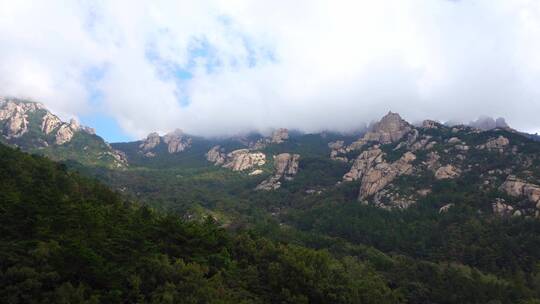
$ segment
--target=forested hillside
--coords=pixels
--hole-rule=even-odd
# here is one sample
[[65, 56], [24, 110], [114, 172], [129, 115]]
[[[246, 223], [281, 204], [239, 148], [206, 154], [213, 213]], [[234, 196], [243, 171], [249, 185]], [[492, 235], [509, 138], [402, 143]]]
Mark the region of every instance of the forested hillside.
[[0, 296], [4, 303], [245, 303], [394, 303], [400, 299], [399, 292], [390, 288], [387, 281], [368, 264], [352, 257], [335, 258], [326, 252], [273, 242], [248, 232], [232, 236], [216, 226], [211, 219], [203, 223], [184, 222], [176, 216], [157, 213], [146, 207], [138, 207], [125, 200], [99, 183], [68, 172], [65, 167], [37, 156], [32, 156], [0, 145], [0, 247]]

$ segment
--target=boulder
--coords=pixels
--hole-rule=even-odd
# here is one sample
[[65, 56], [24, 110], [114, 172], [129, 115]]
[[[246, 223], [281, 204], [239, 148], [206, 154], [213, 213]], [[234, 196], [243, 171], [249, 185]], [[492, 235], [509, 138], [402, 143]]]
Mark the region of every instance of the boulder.
[[499, 188], [499, 190], [504, 192], [511, 196], [516, 197], [523, 197], [536, 206], [537, 209], [540, 209], [540, 186], [535, 184], [529, 183], [513, 175], [509, 175], [503, 184]]
[[448, 165], [440, 167], [435, 173], [435, 178], [439, 180], [446, 179], [453, 179], [459, 177], [461, 173], [461, 171], [457, 168], [452, 165], [448, 164]]

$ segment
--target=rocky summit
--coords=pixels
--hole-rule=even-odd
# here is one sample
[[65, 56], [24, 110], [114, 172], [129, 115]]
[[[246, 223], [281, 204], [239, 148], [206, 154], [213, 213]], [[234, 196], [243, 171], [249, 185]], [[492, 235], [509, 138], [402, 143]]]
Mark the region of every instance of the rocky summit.
[[84, 164], [114, 167], [126, 167], [127, 159], [123, 153], [114, 149], [98, 136], [93, 129], [79, 124], [77, 120], [72, 119], [68, 122], [64, 122], [57, 116], [47, 110], [43, 104], [31, 101], [12, 98], [0, 98], [0, 124], [1, 132], [0, 141], [10, 145], [16, 146], [26, 151], [43, 154], [57, 160], [74, 160]]

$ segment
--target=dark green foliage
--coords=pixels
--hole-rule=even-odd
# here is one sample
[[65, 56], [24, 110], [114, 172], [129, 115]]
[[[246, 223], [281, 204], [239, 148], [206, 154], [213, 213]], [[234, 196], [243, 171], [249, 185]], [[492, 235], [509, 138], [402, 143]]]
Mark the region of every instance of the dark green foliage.
[[291, 245], [279, 244], [252, 234], [229, 235], [209, 217], [204, 223], [184, 222], [176, 216], [162, 214], [145, 207], [136, 207], [99, 183], [66, 171], [66, 167], [36, 156], [31, 156], [0, 145], [0, 259], [0, 297], [3, 303], [333, 303], [397, 303], [400, 296], [387, 285], [387, 281], [365, 263], [353, 258], [336, 259], [328, 253]]

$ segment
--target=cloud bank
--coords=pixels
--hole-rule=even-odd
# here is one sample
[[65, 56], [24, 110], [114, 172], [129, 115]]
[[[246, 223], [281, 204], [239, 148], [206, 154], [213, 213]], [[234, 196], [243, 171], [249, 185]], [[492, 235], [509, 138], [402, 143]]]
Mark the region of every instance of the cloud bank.
[[199, 135], [224, 135], [254, 130], [264, 131], [275, 127], [286, 127], [310, 132], [324, 130], [348, 131], [378, 118], [390, 110], [401, 113], [407, 120], [414, 121], [426, 118], [469, 121], [481, 115], [503, 116], [513, 128], [540, 132], [540, 2], [533, 0], [480, 0], [458, 1], [436, 0], [320, 1], [314, 0], [280, 1], [217, 0], [213, 1], [104, 1], [99, 2], [29, 1], [0, 1], [0, 94], [37, 99], [64, 116], [99, 114], [111, 116], [124, 131], [135, 139], [155, 130], [163, 132], [177, 128]]

